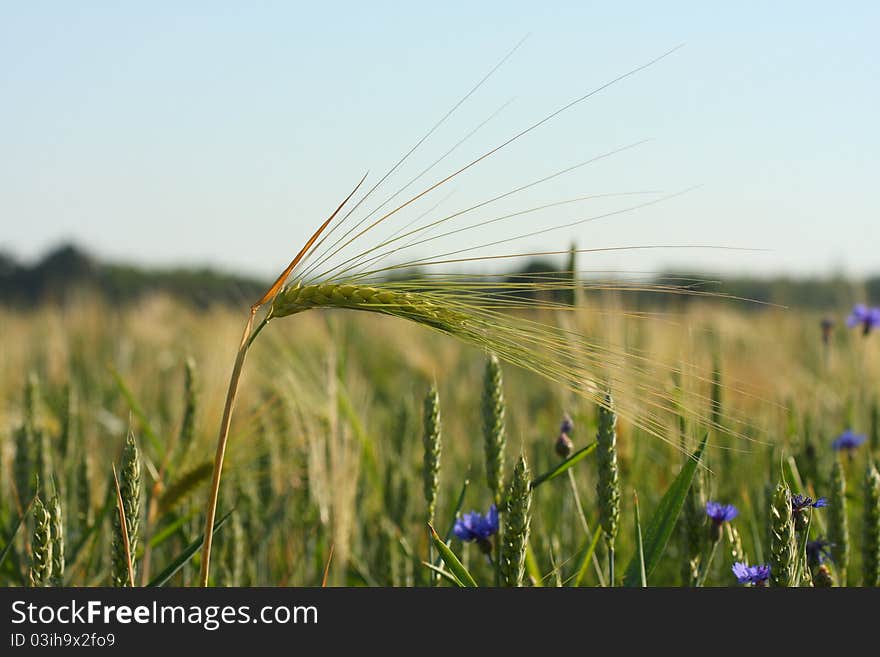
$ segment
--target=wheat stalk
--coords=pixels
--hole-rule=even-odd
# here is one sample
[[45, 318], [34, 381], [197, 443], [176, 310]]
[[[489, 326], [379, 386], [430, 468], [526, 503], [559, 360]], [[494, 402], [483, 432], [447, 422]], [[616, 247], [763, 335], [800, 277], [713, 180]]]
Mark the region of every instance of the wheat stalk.
[[835, 456], [832, 468], [829, 491], [828, 522], [828, 536], [831, 552], [841, 586], [846, 586], [850, 556], [849, 526], [847, 511], [847, 490], [845, 473], [840, 457]]
[[491, 353], [486, 364], [481, 402], [482, 426], [483, 430], [487, 483], [495, 501], [496, 506], [500, 507], [502, 502], [506, 437], [505, 432], [505, 407], [503, 393], [503, 384], [501, 366], [496, 356]]
[[[525, 279], [500, 280], [497, 275], [471, 276], [439, 272], [439, 267], [563, 253], [573, 261], [577, 254], [620, 249], [628, 247], [475, 255], [475, 251], [647, 207], [674, 197], [677, 193], [609, 212], [600, 213], [539, 231], [532, 231], [483, 244], [475, 244], [393, 265], [383, 265], [380, 261], [412, 247], [549, 208], [610, 196], [625, 196], [644, 192], [584, 196], [510, 213], [432, 234], [443, 224], [632, 146], [616, 149], [413, 228], [411, 221], [367, 248], [360, 247], [367, 235], [428, 195], [567, 110], [671, 54], [667, 53], [573, 100], [388, 210], [384, 207], [434, 166], [433, 164], [334, 238], [330, 239], [422, 142], [424, 138], [344, 214], [339, 214], [363, 184], [366, 176], [324, 221], [260, 299], [251, 306], [234, 361], [218, 436], [211, 487], [205, 514], [205, 530], [199, 584], [209, 584], [210, 559], [223, 465], [242, 371], [250, 346], [270, 321], [316, 309], [341, 309], [377, 313], [410, 321], [496, 354], [499, 359], [550, 379], [600, 404], [605, 401], [596, 382], [600, 376], [604, 385], [625, 387], [624, 374], [640, 376], [636, 398], [618, 403], [618, 412], [652, 435], [666, 440], [666, 423], [672, 398], [665, 385], [647, 371], [657, 362], [632, 350], [614, 347], [518, 311], [576, 311], [570, 303], [555, 301], [556, 293], [582, 289], [652, 290], [665, 293], [704, 294], [698, 291], [640, 284], [582, 285], [576, 272], [548, 273]], [[425, 277], [396, 283], [389, 279], [413, 266], [431, 270]], [[354, 243], [357, 252], [349, 257], [343, 251]], [[269, 309], [258, 322], [257, 313], [267, 305]], [[694, 407], [705, 407], [705, 400], [699, 398]], [[712, 424], [718, 418], [696, 417]]]
[[65, 568], [65, 550], [63, 521], [61, 503], [57, 491], [50, 500], [48, 510], [51, 522], [52, 559], [51, 578], [51, 582], [53, 586], [63, 586], [63, 580]]
[[770, 552], [771, 580], [774, 586], [787, 587], [797, 586], [795, 570], [796, 566], [796, 550], [794, 524], [792, 516], [791, 495], [788, 488], [779, 482], [774, 493], [770, 509], [770, 525], [771, 539]]
[[618, 530], [620, 506], [620, 494], [619, 471], [617, 459], [617, 435], [616, 430], [617, 416], [614, 410], [614, 403], [610, 393], [605, 396], [604, 403], [598, 407], [597, 458], [598, 479], [596, 486], [601, 525], [608, 557], [608, 571], [609, 585], [613, 587], [615, 578], [614, 559], [615, 542]]
[[525, 565], [525, 559], [530, 528], [530, 516], [531, 498], [530, 473], [524, 457], [521, 455], [515, 466], [508, 492], [503, 516], [504, 520], [503, 544], [500, 552], [501, 556], [499, 568], [504, 586], [521, 587]]
[[53, 559], [52, 520], [50, 513], [38, 495], [33, 506], [33, 516], [34, 524], [33, 539], [31, 549], [31, 565], [29, 573], [29, 582], [32, 587], [48, 586], [52, 577]]
[[870, 587], [880, 586], [880, 473], [871, 459], [869, 459], [864, 478], [863, 538], [863, 554], [862, 558], [863, 586]]
[[114, 467], [114, 476], [117, 488], [118, 506], [118, 513], [113, 515], [113, 525], [114, 529], [112, 549], [113, 565], [113, 582], [115, 586], [134, 586], [135, 566], [135, 556], [138, 540], [141, 504], [140, 461], [133, 433], [129, 428], [122, 453], [121, 476], [117, 479]]
[[432, 386], [425, 398], [423, 409], [424, 426], [423, 437], [423, 487], [427, 510], [428, 523], [433, 523], [439, 486], [439, 479], [441, 444], [441, 426], [439, 398], [436, 386]]

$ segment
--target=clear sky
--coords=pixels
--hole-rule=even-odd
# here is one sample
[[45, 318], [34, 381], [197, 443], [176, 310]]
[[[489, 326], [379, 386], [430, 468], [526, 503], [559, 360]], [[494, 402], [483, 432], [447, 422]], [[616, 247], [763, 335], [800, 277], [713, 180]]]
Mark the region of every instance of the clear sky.
[[[367, 169], [375, 181], [526, 34], [528, 40], [431, 138], [400, 173], [399, 184], [418, 173], [497, 110], [498, 114], [421, 180], [423, 187], [569, 101], [679, 44], [683, 49], [571, 109], [435, 192], [410, 214], [449, 212], [600, 154], [648, 138], [646, 143], [521, 193], [474, 219], [591, 194], [699, 188], [656, 205], [529, 238], [516, 245], [519, 250], [560, 249], [574, 239], [583, 248], [650, 244], [702, 244], [769, 249], [765, 252], [656, 250], [596, 255], [581, 266], [638, 270], [706, 268], [723, 272], [819, 274], [841, 271], [856, 275], [880, 273], [877, 182], [880, 147], [880, 4], [873, 2], [351, 2], [0, 2], [0, 247], [28, 260], [68, 238], [106, 258], [153, 264], [208, 264], [267, 276], [280, 268]], [[648, 195], [577, 202], [452, 237], [452, 245], [501, 239], [656, 199]], [[412, 256], [432, 255], [431, 244], [414, 248]]]

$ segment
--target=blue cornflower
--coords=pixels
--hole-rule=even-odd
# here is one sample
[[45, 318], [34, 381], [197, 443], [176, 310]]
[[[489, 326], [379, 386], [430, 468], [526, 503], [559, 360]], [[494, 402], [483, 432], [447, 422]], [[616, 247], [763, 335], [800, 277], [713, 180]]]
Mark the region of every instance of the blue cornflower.
[[483, 515], [476, 511], [464, 514], [455, 520], [453, 532], [460, 540], [467, 542], [476, 542], [485, 553], [488, 547], [491, 552], [490, 537], [499, 531], [499, 519], [496, 506], [493, 504], [489, 509], [487, 514]]
[[707, 516], [712, 520], [709, 530], [710, 540], [714, 543], [720, 540], [722, 531], [721, 528], [723, 523], [731, 520], [738, 515], [738, 509], [733, 505], [726, 505], [713, 501], [707, 501], [705, 507]]
[[852, 430], [847, 429], [832, 442], [832, 448], [837, 451], [844, 450], [850, 451], [858, 447], [866, 441], [866, 435], [855, 434]]
[[719, 524], [734, 519], [738, 514], [738, 509], [733, 505], [728, 504], [726, 505], [713, 501], [707, 501], [706, 506], [706, 513], [712, 521]]
[[821, 564], [832, 558], [831, 551], [832, 544], [828, 541], [820, 537], [815, 540], [806, 542], [806, 552], [809, 563], [813, 565]]
[[825, 497], [821, 497], [814, 501], [811, 497], [799, 494], [795, 494], [791, 496], [792, 512], [797, 513], [809, 507], [816, 508], [820, 508], [828, 506], [828, 503]]
[[856, 304], [853, 309], [847, 320], [847, 325], [851, 328], [858, 326], [862, 327], [863, 335], [868, 335], [872, 329], [880, 327], [880, 308], [869, 308], [863, 304]]
[[572, 419], [568, 414], [565, 414], [561, 423], [559, 432], [570, 436], [572, 432], [574, 427]]
[[732, 570], [739, 583], [744, 584], [752, 584], [756, 586], [766, 586], [766, 583], [770, 576], [770, 565], [762, 565], [750, 566], [743, 562], [737, 562], [732, 565]]

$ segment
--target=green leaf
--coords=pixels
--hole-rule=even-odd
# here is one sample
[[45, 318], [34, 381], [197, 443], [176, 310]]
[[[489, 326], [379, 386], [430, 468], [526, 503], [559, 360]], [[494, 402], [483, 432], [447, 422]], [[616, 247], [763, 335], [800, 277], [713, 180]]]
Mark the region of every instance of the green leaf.
[[422, 561], [422, 565], [423, 565], [447, 580], [453, 584], [458, 587], [465, 587], [453, 574], [446, 570], [424, 561]]
[[469, 478], [466, 477], [461, 488], [451, 519], [448, 529], [445, 535], [445, 542], [451, 540], [455, 525], [456, 520], [462, 508], [468, 486], [469, 486]]
[[[138, 402], [131, 390], [129, 389], [121, 375], [114, 367], [109, 366], [110, 373], [120, 392], [126, 401], [135, 417], [140, 421], [142, 430], [144, 435], [147, 439], [155, 453], [159, 455], [160, 460], [164, 458], [166, 450], [162, 442], [158, 437], [151, 424], [145, 412]], [[141, 458], [155, 480], [159, 479], [158, 473], [150, 460], [146, 458], [146, 454], [140, 453]]]
[[115, 492], [112, 474], [109, 474], [107, 483], [104, 504], [98, 512], [93, 522], [86, 530], [80, 538], [79, 542], [72, 547], [66, 554], [68, 562], [68, 570], [76, 563], [89, 541], [96, 538], [103, 523], [109, 514], [111, 510], [115, 508]]
[[592, 539], [585, 538], [577, 560], [577, 565], [570, 586], [575, 587], [579, 587], [588, 569], [588, 567], [602, 534], [602, 529], [600, 525], [594, 533]]
[[[650, 576], [661, 557], [678, 518], [708, 439], [707, 433], [699, 447], [686, 462], [681, 471], [664, 495], [644, 531], [643, 557], [646, 577]], [[639, 586], [641, 579], [641, 567], [639, 555], [634, 555], [627, 568], [624, 580], [624, 586]]]
[[[155, 548], [159, 546], [178, 532], [182, 526], [183, 526], [197, 514], [199, 510], [193, 509], [188, 514], [174, 518], [173, 520], [159, 530], [150, 538], [149, 542], [150, 548]], [[172, 513], [168, 515], [173, 517]]]
[[636, 535], [637, 553], [639, 560], [639, 577], [641, 587], [647, 587], [647, 576], [645, 568], [644, 547], [641, 525], [638, 498], [634, 490], [634, 503], [635, 525]]
[[527, 573], [531, 579], [534, 587], [543, 587], [543, 579], [541, 575], [539, 566], [533, 550], [531, 546], [531, 541], [529, 541], [526, 546], [525, 567]]
[[[147, 587], [160, 587], [165, 585], [194, 555], [202, 545], [205, 536], [201, 534], [176, 558], [160, 573], [147, 584]], [[215, 535], [219, 530], [231, 516], [232, 512], [231, 510], [215, 523], [213, 531]]]
[[477, 587], [477, 583], [471, 575], [448, 546], [437, 534], [432, 526], [428, 524], [434, 544], [438, 550], [442, 559], [449, 569], [464, 586], [469, 587]]
[[[468, 477], [466, 477], [463, 483], [462, 487], [458, 496], [456, 504], [451, 517], [450, 523], [444, 537], [444, 541], [448, 543], [452, 538], [456, 520], [463, 506], [463, 504], [470, 481]], [[440, 560], [439, 554], [434, 561], [434, 566], [439, 566]]]
[[531, 488], [533, 489], [542, 484], [555, 478], [568, 470], [596, 449], [598, 443], [594, 442], [575, 452], [569, 457], [547, 472], [533, 479], [531, 483]]
[[0, 565], [2, 565], [11, 549], [16, 536], [23, 523], [24, 519], [30, 511], [36, 498], [36, 495], [30, 502], [17, 521], [14, 527], [10, 537], [6, 545], [0, 554]]

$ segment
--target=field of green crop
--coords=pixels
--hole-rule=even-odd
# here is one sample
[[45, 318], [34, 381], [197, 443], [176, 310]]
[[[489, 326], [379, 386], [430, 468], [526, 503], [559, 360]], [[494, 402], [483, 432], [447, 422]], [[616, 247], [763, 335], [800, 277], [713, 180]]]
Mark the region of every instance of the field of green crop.
[[[733, 565], [756, 586], [880, 585], [880, 478], [870, 459], [880, 455], [876, 381], [880, 380], [880, 336], [844, 324], [849, 308], [840, 308], [828, 340], [823, 342], [819, 314], [718, 299], [660, 312], [628, 307], [626, 294], [594, 291], [582, 295], [576, 308], [517, 310], [521, 318], [600, 340], [618, 363], [538, 373], [501, 360], [497, 368], [487, 351], [404, 319], [340, 309], [315, 310], [270, 323], [254, 343], [243, 371], [223, 472], [209, 582], [218, 586], [457, 586], [740, 586]], [[0, 586], [198, 584], [203, 528], [220, 419], [245, 313], [222, 308], [196, 311], [160, 297], [119, 309], [94, 300], [27, 312], [0, 310]], [[848, 429], [867, 438], [863, 445], [835, 450], [831, 443]]]

